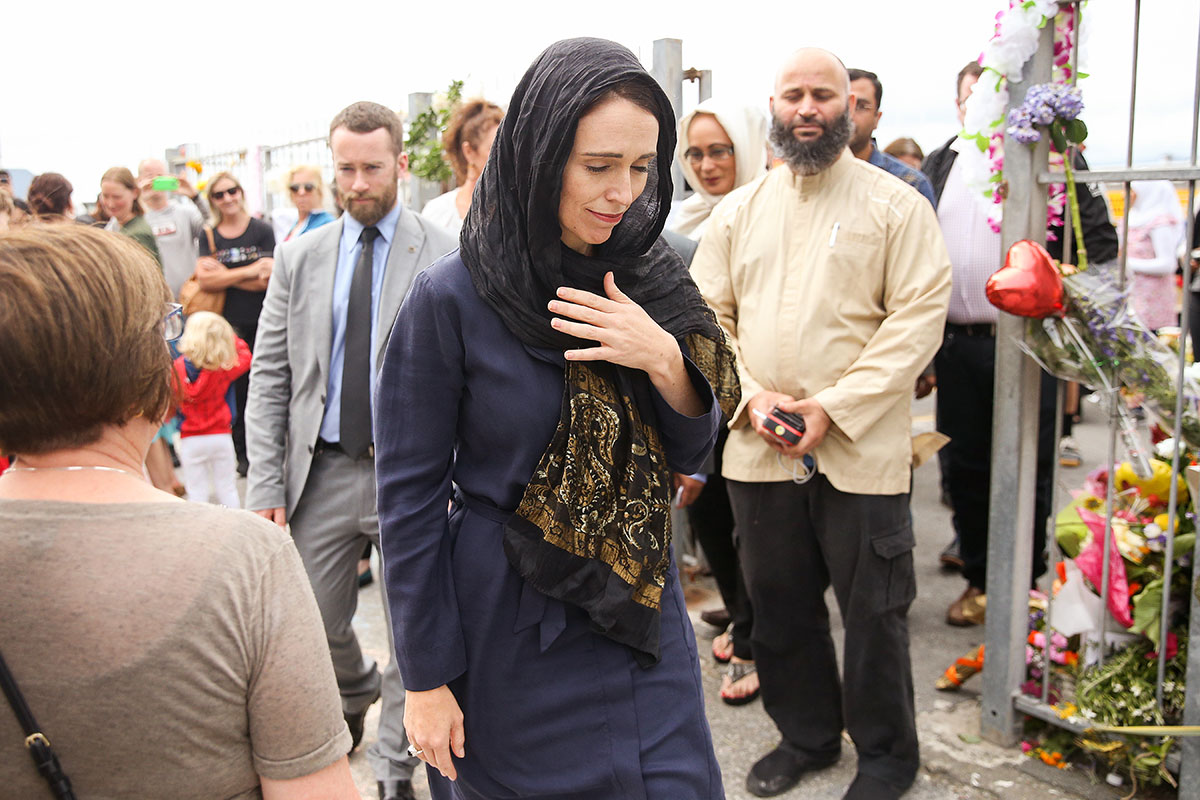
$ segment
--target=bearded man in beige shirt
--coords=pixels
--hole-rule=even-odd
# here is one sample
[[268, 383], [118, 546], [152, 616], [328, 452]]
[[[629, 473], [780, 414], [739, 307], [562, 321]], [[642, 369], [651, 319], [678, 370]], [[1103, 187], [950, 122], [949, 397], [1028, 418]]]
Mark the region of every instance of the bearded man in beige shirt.
[[[826, 50], [806, 49], [789, 56], [778, 76], [772, 101], [772, 146], [785, 165], [730, 193], [715, 210], [693, 262], [693, 275], [738, 352], [743, 401], [732, 421], [723, 468], [735, 517], [735, 533], [756, 618], [751, 636], [765, 708], [781, 731], [782, 743], [750, 769], [746, 789], [759, 797], [779, 794], [794, 786], [805, 772], [836, 763], [844, 726], [858, 749], [858, 774], [845, 795], [848, 800], [900, 798], [914, 780], [919, 767], [906, 616], [916, 590], [911, 551], [914, 543], [908, 500], [911, 480], [910, 401], [914, 382], [938, 347], [949, 299], [951, 266], [932, 207], [915, 189], [847, 151], [854, 99], [844, 65]], [[832, 583], [845, 625], [844, 692], [839, 677], [823, 591]], [[778, 440], [762, 421], [775, 408], [803, 416], [807, 432], [794, 446]]]

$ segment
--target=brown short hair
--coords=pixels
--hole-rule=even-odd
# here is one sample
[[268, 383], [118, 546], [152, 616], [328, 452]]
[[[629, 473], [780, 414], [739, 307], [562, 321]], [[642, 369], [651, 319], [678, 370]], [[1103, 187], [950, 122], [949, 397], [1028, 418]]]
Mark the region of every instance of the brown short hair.
[[884, 148], [883, 152], [894, 157], [908, 156], [917, 158], [919, 160], [924, 161], [924, 154], [918, 143], [914, 139], [907, 137], [896, 138]]
[[959, 72], [956, 81], [956, 91], [955, 95], [957, 100], [961, 91], [961, 86], [964, 78], [968, 76], [979, 78], [983, 72], [983, 68], [977, 60], [969, 61]]
[[73, 186], [63, 175], [51, 172], [42, 174], [33, 179], [29, 189], [27, 197], [31, 212], [37, 217], [63, 217], [70, 205]]
[[0, 452], [32, 455], [94, 443], [109, 426], [121, 426], [139, 415], [161, 421], [174, 402], [170, 353], [162, 335], [162, 321], [170, 293], [156, 263], [142, 247], [127, 237], [82, 225], [59, 225], [0, 232], [0, 330], [5, 331], [5, 344], [0, 349], [0, 373], [8, 387], [0, 407]]
[[387, 131], [393, 147], [394, 154], [398, 156], [403, 152], [404, 140], [403, 124], [397, 114], [390, 109], [377, 103], [366, 101], [361, 101], [352, 104], [341, 111], [332, 119], [329, 130], [329, 143], [332, 147], [332, 135], [337, 128], [344, 128], [355, 133], [370, 133], [381, 128]]
[[497, 105], [480, 97], [462, 102], [454, 111], [442, 136], [443, 153], [453, 169], [457, 181], [460, 185], [467, 175], [468, 167], [462, 148], [464, 143], [469, 142], [473, 147], [478, 148], [486, 131], [500, 124], [505, 112]]
[[139, 200], [140, 190], [132, 173], [128, 168], [122, 167], [114, 167], [107, 170], [102, 176], [101, 183], [109, 181], [115, 182], [124, 186], [135, 194], [132, 206], [132, 210], [134, 214], [139, 216], [145, 214]]

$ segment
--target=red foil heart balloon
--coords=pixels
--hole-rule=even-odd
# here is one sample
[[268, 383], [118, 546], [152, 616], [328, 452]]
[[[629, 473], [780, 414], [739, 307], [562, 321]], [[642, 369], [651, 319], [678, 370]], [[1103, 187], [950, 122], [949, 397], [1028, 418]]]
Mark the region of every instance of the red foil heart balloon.
[[996, 307], [1010, 314], [1039, 319], [1054, 315], [1062, 315], [1064, 295], [1061, 275], [1048, 252], [1042, 245], [1030, 240], [1022, 240], [1015, 243], [1008, 251], [1004, 265], [989, 278], [986, 285], [986, 297]]

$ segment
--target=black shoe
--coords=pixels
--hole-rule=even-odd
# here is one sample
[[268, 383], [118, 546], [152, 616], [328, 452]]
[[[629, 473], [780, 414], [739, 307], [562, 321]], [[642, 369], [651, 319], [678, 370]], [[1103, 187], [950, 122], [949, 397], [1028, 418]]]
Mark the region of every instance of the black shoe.
[[956, 537], [951, 542], [939, 555], [939, 561], [942, 569], [950, 571], [961, 571], [964, 565], [964, 561], [961, 555], [959, 539]]
[[908, 787], [901, 788], [865, 774], [858, 773], [845, 794], [842, 800], [898, 800], [906, 792]]
[[357, 579], [357, 584], [360, 589], [370, 585], [373, 583], [373, 575], [369, 566], [364, 572], [358, 574]]
[[723, 631], [729, 626], [732, 621], [730, 613], [724, 608], [707, 610], [700, 613], [700, 619], [704, 622]]
[[410, 781], [398, 780], [387, 780], [383, 781], [377, 781], [377, 785], [379, 800], [415, 800], [415, 795]]
[[805, 773], [829, 767], [838, 761], [840, 754], [822, 759], [815, 759], [784, 749], [781, 745], [754, 764], [746, 778], [746, 788], [752, 794], [759, 797], [769, 797], [781, 794], [796, 785]]
[[352, 751], [359, 746], [363, 737], [365, 718], [371, 705], [379, 699], [381, 694], [381, 689], [377, 688], [371, 700], [360, 712], [352, 713], [344, 713], [344, 718], [352, 738]]

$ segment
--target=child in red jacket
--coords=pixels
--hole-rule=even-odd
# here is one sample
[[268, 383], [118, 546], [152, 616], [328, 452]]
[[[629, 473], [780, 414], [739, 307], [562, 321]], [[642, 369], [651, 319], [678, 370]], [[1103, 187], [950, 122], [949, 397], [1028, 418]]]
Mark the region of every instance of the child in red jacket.
[[217, 503], [233, 509], [241, 507], [236, 485], [236, 458], [231, 433], [236, 411], [232, 383], [250, 369], [251, 354], [247, 343], [236, 336], [230, 324], [221, 316], [208, 312], [197, 312], [190, 315], [178, 346], [182, 355], [175, 360], [174, 366], [181, 390], [180, 413], [182, 417], [179, 455], [189, 501], [208, 502], [213, 494]]

